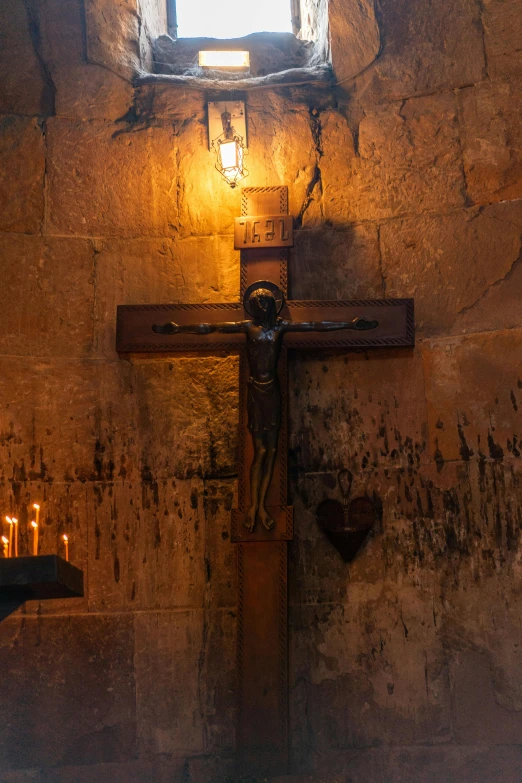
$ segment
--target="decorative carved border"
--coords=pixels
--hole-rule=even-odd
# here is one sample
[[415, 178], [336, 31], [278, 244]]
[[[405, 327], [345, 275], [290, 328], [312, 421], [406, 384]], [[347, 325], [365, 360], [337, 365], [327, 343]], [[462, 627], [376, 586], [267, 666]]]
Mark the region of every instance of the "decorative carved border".
[[236, 747], [241, 748], [243, 744], [243, 722], [242, 707], [243, 703], [244, 659], [244, 561], [243, 544], [238, 544], [237, 549], [238, 579], [238, 598], [237, 621], [237, 646], [236, 650], [237, 672], [236, 697], [237, 712], [236, 715]]
[[145, 351], [148, 352], [169, 353], [184, 352], [188, 353], [193, 352], [203, 356], [219, 352], [232, 353], [241, 351], [241, 347], [237, 343], [208, 343], [208, 347], [202, 347], [201, 342], [197, 343], [191, 343], [186, 342], [178, 344], [164, 344], [150, 343], [124, 344], [124, 347], [117, 349], [119, 353], [137, 353]]
[[279, 547], [280, 562], [279, 567], [279, 663], [280, 668], [279, 677], [279, 710], [280, 730], [284, 749], [288, 749], [288, 741], [289, 723], [288, 719], [289, 705], [288, 680], [288, 546], [287, 542], [280, 542]]
[[278, 368], [279, 374], [281, 393], [281, 426], [279, 436], [278, 451], [279, 471], [280, 493], [280, 500], [281, 506], [286, 506], [288, 502], [288, 491], [287, 487], [288, 477], [288, 465], [287, 461], [288, 455], [288, 351], [284, 344], [281, 349]]
[[244, 520], [245, 514], [245, 509], [237, 508], [231, 510], [231, 539], [232, 543], [276, 543], [279, 541], [289, 541], [293, 539], [293, 506], [285, 505], [280, 507], [270, 506], [267, 507], [270, 512], [271, 508], [273, 514], [277, 511], [277, 516], [276, 527], [271, 531], [265, 531], [264, 528], [258, 528], [252, 533], [242, 532], [241, 526]]
[[[244, 512], [245, 504], [245, 478], [246, 456], [245, 452], [246, 448], [245, 439], [247, 436], [247, 407], [246, 402], [247, 394], [248, 362], [245, 349], [242, 349], [239, 354], [240, 358], [239, 367], [239, 406], [238, 439], [238, 509]], [[234, 515], [232, 515], [232, 528], [234, 525]], [[234, 532], [232, 529], [232, 535], [234, 538]]]
[[279, 285], [286, 299], [288, 296], [288, 257], [289, 255], [288, 250], [281, 249], [279, 258], [280, 264], [280, 281]]
[[156, 310], [177, 311], [181, 310], [185, 311], [196, 310], [243, 310], [243, 306], [241, 302], [232, 302], [228, 303], [206, 303], [186, 304], [182, 303], [178, 304], [162, 304], [140, 305], [118, 305], [118, 319], [121, 313], [128, 311], [152, 311]]
[[241, 200], [241, 216], [248, 216], [248, 195], [256, 193], [275, 193], [279, 190], [280, 214], [288, 214], [288, 190], [287, 186], [269, 186], [267, 187], [251, 187], [242, 189]]

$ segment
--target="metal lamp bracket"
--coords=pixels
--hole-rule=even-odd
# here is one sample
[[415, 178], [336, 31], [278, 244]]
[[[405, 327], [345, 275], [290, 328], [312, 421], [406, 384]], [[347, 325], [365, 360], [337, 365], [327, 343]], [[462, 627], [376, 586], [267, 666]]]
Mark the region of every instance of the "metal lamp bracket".
[[229, 112], [231, 116], [231, 126], [234, 128], [235, 134], [243, 138], [243, 143], [246, 149], [248, 146], [247, 139], [245, 102], [237, 100], [230, 100], [226, 101], [208, 101], [208, 112], [209, 150], [212, 150], [212, 142], [223, 134], [222, 113]]

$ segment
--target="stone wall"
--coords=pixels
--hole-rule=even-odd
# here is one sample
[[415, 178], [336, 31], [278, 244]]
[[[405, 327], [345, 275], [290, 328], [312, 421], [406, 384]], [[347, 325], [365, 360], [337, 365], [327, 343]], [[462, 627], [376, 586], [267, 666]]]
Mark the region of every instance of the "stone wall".
[[[368, 3], [331, 2], [333, 62], [340, 83], [333, 94], [304, 88], [251, 92], [248, 98], [250, 146], [248, 185], [287, 184], [299, 230], [290, 265], [293, 297], [415, 297], [418, 333], [416, 350], [385, 350], [345, 356], [303, 355], [291, 362], [291, 468], [297, 533], [291, 549], [291, 715], [294, 770], [315, 783], [491, 783], [516, 783], [522, 778], [521, 482], [522, 214], [521, 0], [382, 0], [376, 16]], [[207, 148], [204, 95], [163, 84], [133, 89], [126, 71], [103, 61], [88, 64], [85, 18], [96, 4], [75, 0], [5, 0], [0, 6], [0, 242], [2, 249], [0, 386], [1, 512], [19, 517], [23, 552], [32, 501], [42, 502], [42, 552], [57, 551], [63, 531], [71, 537], [71, 560], [86, 571], [85, 599], [26, 604], [0, 623], [0, 779], [1, 783], [216, 782], [227, 776], [234, 740], [235, 553], [228, 536], [236, 479], [237, 362], [234, 357], [120, 360], [114, 350], [116, 304], [237, 300], [238, 258], [232, 247], [232, 227], [241, 197], [220, 181]], [[376, 531], [353, 564], [345, 565], [315, 525], [315, 507], [326, 497], [340, 497], [335, 478], [342, 467], [353, 472], [355, 494], [369, 493], [382, 511]], [[125, 69], [146, 61], [146, 46], [139, 34]], [[356, 57], [350, 40], [361, 29]], [[121, 0], [123, 20], [134, 8]]]

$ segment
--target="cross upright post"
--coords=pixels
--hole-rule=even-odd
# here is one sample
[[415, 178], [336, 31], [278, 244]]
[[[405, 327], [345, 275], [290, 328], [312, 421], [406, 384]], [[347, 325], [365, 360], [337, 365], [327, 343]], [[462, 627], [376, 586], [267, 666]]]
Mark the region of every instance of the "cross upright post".
[[[240, 289], [243, 303], [188, 305], [130, 305], [118, 307], [117, 344], [118, 353], [240, 352], [240, 405], [238, 487], [238, 508], [232, 511], [231, 537], [238, 550], [237, 733], [236, 739], [239, 771], [255, 774], [282, 774], [288, 769], [288, 652], [287, 547], [293, 536], [293, 509], [288, 503], [287, 472], [288, 431], [287, 360], [288, 349], [344, 349], [409, 346], [414, 345], [413, 300], [406, 299], [334, 301], [288, 301], [288, 249], [292, 240], [286, 187], [244, 188], [242, 192], [242, 218], [236, 220], [236, 246], [241, 250]], [[274, 345], [277, 378], [271, 378], [265, 367], [269, 337]], [[278, 308], [269, 325], [261, 323], [257, 309], [265, 302]]]

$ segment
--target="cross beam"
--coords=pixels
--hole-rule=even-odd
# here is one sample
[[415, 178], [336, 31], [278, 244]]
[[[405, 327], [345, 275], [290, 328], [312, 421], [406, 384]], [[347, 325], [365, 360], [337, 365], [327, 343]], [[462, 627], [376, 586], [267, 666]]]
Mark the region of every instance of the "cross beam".
[[[152, 325], [173, 322], [181, 327], [198, 323], [215, 324], [251, 318], [241, 303], [132, 305], [118, 307], [117, 326], [117, 351], [122, 354], [141, 353], [177, 354], [235, 352], [240, 354], [240, 403], [238, 508], [232, 511], [232, 541], [238, 544], [238, 641], [237, 746], [240, 771], [261, 774], [277, 774], [287, 771], [288, 761], [287, 542], [293, 538], [293, 514], [288, 502], [287, 477], [288, 404], [287, 395], [287, 353], [289, 349], [340, 350], [414, 346], [413, 300], [407, 299], [324, 301], [287, 300], [279, 316], [289, 321], [353, 321], [356, 317], [378, 321], [378, 326], [368, 331], [289, 332], [285, 334], [278, 364], [278, 374], [281, 391], [281, 423], [274, 474], [267, 494], [267, 509], [276, 526], [269, 530], [258, 524], [251, 533], [244, 527], [246, 511], [250, 504], [250, 470], [254, 454], [253, 443], [248, 431], [247, 388], [250, 372], [246, 357], [244, 333], [191, 333], [157, 334]], [[287, 250], [279, 248], [241, 250], [241, 296], [255, 280], [272, 280], [287, 295]], [[287, 211], [287, 187], [245, 188], [242, 194], [242, 216], [285, 215]]]

